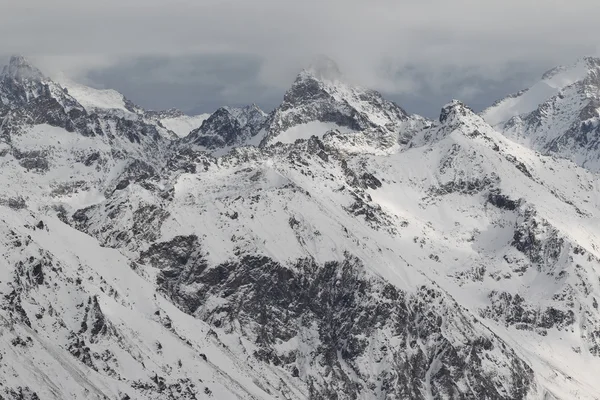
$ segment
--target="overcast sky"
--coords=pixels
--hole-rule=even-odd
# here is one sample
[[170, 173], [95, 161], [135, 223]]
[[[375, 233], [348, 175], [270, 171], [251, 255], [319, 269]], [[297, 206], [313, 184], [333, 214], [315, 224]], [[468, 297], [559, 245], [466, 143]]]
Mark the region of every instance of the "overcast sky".
[[600, 40], [596, 32], [600, 3], [596, 0], [218, 0], [0, 0], [0, 58], [15, 53], [26, 55], [49, 75], [62, 71], [74, 79], [94, 86], [115, 88], [140, 105], [153, 109], [175, 107], [182, 109], [209, 112], [223, 104], [238, 105], [254, 102], [268, 110], [278, 103], [297, 72], [317, 54], [326, 54], [336, 60], [349, 80], [381, 91], [410, 111], [435, 117], [442, 105], [452, 98], [458, 98], [478, 109], [507, 94], [526, 86], [547, 69], [555, 65], [572, 63], [580, 56], [598, 54]]

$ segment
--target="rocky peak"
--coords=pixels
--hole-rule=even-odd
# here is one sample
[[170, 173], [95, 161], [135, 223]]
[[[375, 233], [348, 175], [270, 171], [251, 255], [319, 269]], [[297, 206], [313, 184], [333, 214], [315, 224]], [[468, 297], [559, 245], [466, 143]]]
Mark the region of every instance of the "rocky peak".
[[600, 97], [600, 58], [595, 58], [589, 57], [585, 59], [588, 68], [588, 72], [584, 80], [582, 81], [584, 94], [588, 97], [596, 99]]
[[569, 91], [576, 96], [583, 94], [590, 95], [598, 86], [600, 59], [589, 57], [584, 57], [571, 65], [555, 67], [544, 73], [538, 81], [530, 87], [499, 100], [480, 114], [492, 126], [500, 128], [514, 117], [520, 116], [525, 117], [529, 114], [535, 112], [539, 107], [543, 108], [546, 103], [552, 102], [555, 97], [565, 96], [565, 92]]
[[138, 145], [155, 147], [159, 133], [155, 124], [146, 121], [140, 116], [143, 112], [117, 92], [112, 90], [99, 90], [80, 85], [62, 85], [45, 76], [40, 70], [21, 56], [13, 56], [0, 74], [0, 107], [10, 111], [10, 127], [4, 129], [4, 134], [9, 135], [19, 132], [21, 128], [30, 124], [40, 125], [44, 124], [63, 129], [69, 132], [76, 132], [84, 136], [104, 136], [111, 146], [116, 146], [117, 141], [127, 148], [131, 147], [138, 151]]
[[13, 56], [5, 67], [0, 75], [0, 102], [9, 106], [20, 106], [36, 98], [45, 94], [49, 94], [50, 90], [48, 86], [45, 82], [46, 79], [40, 70], [29, 63], [24, 57], [18, 56]]
[[293, 83], [290, 89], [285, 93], [282, 104], [271, 114], [265, 125], [266, 134], [260, 145], [265, 145], [276, 142], [275, 137], [292, 128], [301, 125], [311, 124], [309, 135], [322, 136], [327, 130], [338, 127], [343, 131], [361, 131], [369, 129], [382, 130], [388, 132], [397, 132], [400, 128], [401, 124], [408, 119], [408, 114], [400, 107], [394, 103], [385, 99], [376, 91], [353, 85], [345, 81], [336, 62], [326, 57], [319, 57], [307, 68], [301, 71]]
[[582, 80], [588, 75], [586, 74], [600, 67], [600, 58], [588, 56], [579, 59], [572, 65], [565, 66], [563, 65], [557, 66], [547, 71], [542, 75], [541, 79], [547, 81], [555, 79], [557, 84], [562, 87], [567, 86], [579, 80]]
[[214, 112], [208, 119], [203, 122], [201, 129], [204, 127], [203, 130], [208, 131], [209, 127], [213, 127], [217, 129], [222, 126], [229, 125], [233, 127], [240, 127], [240, 124], [236, 117], [233, 115], [229, 108], [225, 107], [221, 107]]
[[222, 147], [244, 144], [248, 139], [256, 135], [262, 126], [266, 118], [266, 114], [255, 104], [239, 108], [226, 106], [218, 109], [196, 129], [195, 129], [182, 141], [187, 144], [194, 144], [202, 146], [212, 150]]
[[281, 107], [285, 109], [291, 108], [297, 105], [308, 102], [318, 100], [323, 100], [330, 97], [326, 87], [320, 79], [307, 70], [303, 70], [297, 77], [288, 91], [284, 94], [284, 98]]
[[19, 55], [15, 55], [10, 58], [9, 64], [4, 67], [1, 76], [4, 78], [10, 78], [20, 82], [27, 80], [41, 81], [44, 77], [41, 71], [36, 67], [31, 64], [27, 59]]
[[326, 98], [332, 94], [331, 92], [335, 90], [336, 84], [340, 85], [344, 85], [344, 78], [337, 64], [331, 59], [325, 56], [319, 56], [306, 68], [301, 71], [297, 76], [290, 89], [285, 93], [283, 106], [296, 104], [321, 98]]
[[453, 100], [442, 107], [439, 118], [439, 122], [430, 124], [417, 132], [415, 134], [411, 141], [411, 146], [421, 146], [431, 144], [443, 139], [456, 132], [463, 136], [471, 138], [486, 136], [492, 129], [487, 123], [468, 106], [458, 100]]
[[[80, 114], [85, 112], [83, 107], [62, 86], [45, 76], [38, 68], [33, 65], [25, 58], [21, 56], [13, 56], [5, 67], [0, 75], [0, 102], [9, 108], [21, 108], [26, 105], [34, 111], [39, 111], [44, 108], [43, 114], [47, 117], [49, 114], [68, 113], [74, 109]], [[49, 107], [54, 109], [53, 113], [49, 113]]]
[[442, 107], [439, 119], [441, 123], [449, 122], [456, 118], [465, 117], [469, 115], [474, 115], [473, 110], [460, 101], [455, 99], [453, 100]]
[[558, 94], [566, 90], [571, 86], [575, 86], [579, 94], [583, 94], [587, 97], [598, 97], [598, 91], [600, 87], [600, 58], [587, 56], [580, 58], [577, 62], [569, 66], [561, 66], [554, 68], [547, 72], [542, 76], [542, 80], [558, 90]]
[[587, 57], [583, 57], [577, 61], [576, 65], [581, 64], [586, 70], [587, 68], [588, 73], [591, 72], [597, 71], [600, 67], [600, 58], [598, 57], [586, 56]]
[[238, 121], [241, 126], [246, 126], [247, 124], [256, 123], [256, 121], [264, 122], [267, 114], [255, 104], [251, 103], [253, 104], [242, 107], [228, 107], [230, 106], [221, 107], [225, 110]]
[[[366, 89], [349, 85], [345, 80], [343, 75], [335, 61], [326, 56], [318, 56], [313, 60], [309, 66], [301, 71], [297, 76], [290, 89], [285, 93], [283, 102], [281, 106], [283, 109], [297, 105], [314, 101], [325, 100], [334, 101], [348, 92], [356, 91], [365, 92], [372, 92]], [[371, 94], [379, 94], [375, 92]]]

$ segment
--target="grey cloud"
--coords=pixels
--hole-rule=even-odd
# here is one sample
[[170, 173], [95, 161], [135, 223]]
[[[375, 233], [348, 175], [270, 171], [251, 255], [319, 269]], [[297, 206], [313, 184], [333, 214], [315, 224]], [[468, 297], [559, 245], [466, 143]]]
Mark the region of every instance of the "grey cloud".
[[[419, 114], [431, 118], [437, 118], [441, 107], [454, 98], [462, 100], [476, 111], [480, 111], [489, 106], [495, 101], [529, 86], [539, 79], [546, 68], [529, 65], [516, 64], [507, 67], [502, 79], [487, 78], [478, 71], [458, 69], [454, 71], [447, 69], [436, 76], [424, 69], [415, 69], [410, 72], [403, 71], [403, 74], [416, 82], [415, 85], [419, 87], [418, 91], [397, 93], [391, 92], [382, 92], [388, 97], [400, 104], [410, 112]], [[445, 75], [447, 80], [442, 80]]]
[[[144, 83], [190, 91], [179, 79], [193, 74], [196, 81], [188, 86], [208, 91], [214, 99], [246, 98], [250, 91], [256, 90], [257, 101], [268, 102], [288, 86], [300, 67], [307, 64], [314, 54], [325, 53], [336, 59], [349, 79], [390, 94], [395, 97], [420, 98], [426, 95], [455, 97], [466, 96], [475, 99], [491, 87], [509, 86], [516, 80], [527, 80], [553, 65], [572, 62], [576, 57], [598, 53], [598, 39], [589, 33], [595, 25], [600, 6], [596, 0], [549, 1], [527, 0], [484, 1], [476, 0], [310, 0], [298, 1], [276, 0], [140, 0], [91, 2], [71, 0], [23, 0], [19, 2], [0, 0], [0, 53], [24, 53], [51, 73], [62, 70], [81, 79], [91, 75], [96, 81], [103, 75], [107, 85], [117, 78], [111, 74], [153, 58], [167, 63], [121, 79], [131, 86], [133, 80], [145, 96], [153, 96], [148, 89], [141, 89]], [[174, 62], [183, 60], [208, 62], [208, 66], [178, 65]], [[228, 62], [238, 63], [242, 59], [255, 60], [244, 66], [232, 68]], [[225, 71], [216, 73], [214, 67], [213, 57]], [[420, 71], [417, 77], [410, 69]], [[197, 102], [208, 102], [203, 96]]]
[[[281, 102], [284, 90], [292, 84], [293, 76], [281, 87], [264, 84], [259, 78], [263, 62], [257, 57], [235, 55], [202, 55], [198, 56], [148, 56], [122, 62], [107, 68], [92, 69], [84, 79], [88, 84], [100, 88], [116, 88], [136, 103], [151, 109], [163, 109], [175, 107], [189, 113], [211, 112], [223, 105], [242, 106], [253, 102], [268, 111], [275, 107]], [[460, 98], [476, 110], [481, 110], [495, 100], [528, 86], [542, 75], [546, 68], [524, 64], [514, 64], [507, 67], [502, 80], [484, 78], [481, 71], [456, 68], [447, 68], [437, 71], [410, 64], [389, 78], [396, 82], [403, 82], [405, 90], [399, 91], [380, 88], [385, 97], [397, 102], [410, 112], [436, 118], [441, 107], [452, 98]]]
[[104, 87], [117, 88], [136, 103], [150, 109], [164, 109], [175, 107], [189, 113], [212, 112], [221, 105], [242, 106], [253, 102], [266, 109], [273, 108], [282, 98], [281, 90], [260, 83], [258, 78], [261, 62], [257, 57], [237, 55], [199, 55], [174, 57], [156, 56], [145, 56], [117, 64], [107, 68], [92, 69], [85, 78], [88, 84], [100, 88]]

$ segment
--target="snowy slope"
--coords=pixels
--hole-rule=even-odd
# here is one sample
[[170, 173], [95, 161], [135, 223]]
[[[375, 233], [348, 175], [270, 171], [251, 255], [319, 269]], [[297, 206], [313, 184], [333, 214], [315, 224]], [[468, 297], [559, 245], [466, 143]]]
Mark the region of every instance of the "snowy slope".
[[191, 116], [186, 115], [177, 110], [156, 111], [147, 111], [135, 105], [128, 100], [120, 93], [111, 89], [97, 89], [74, 82], [66, 78], [62, 77], [57, 80], [60, 86], [66, 89], [68, 94], [74, 98], [89, 113], [111, 114], [128, 119], [141, 119], [146, 123], [155, 125], [156, 129], [166, 138], [173, 140], [187, 136], [191, 131], [201, 126], [202, 122], [208, 118], [211, 114], [203, 114]]
[[510, 138], [545, 154], [553, 154], [570, 160], [593, 171], [600, 171], [600, 158], [598, 138], [600, 101], [600, 59], [588, 57], [580, 60], [571, 67], [560, 67], [546, 73], [541, 81], [528, 90], [516, 96], [505, 99], [483, 112], [481, 116]]
[[160, 121], [164, 127], [172, 131], [180, 138], [187, 136], [190, 132], [197, 128], [201, 126], [204, 121], [211, 115], [209, 114], [199, 114], [201, 115], [189, 116], [185, 115], [177, 117], [170, 117], [161, 119]]
[[89, 112], [112, 110], [117, 110], [127, 114], [133, 112], [126, 106], [126, 101], [123, 95], [116, 91], [111, 89], [97, 89], [82, 85], [66, 79], [61, 79], [57, 82], [62, 86], [67, 89], [68, 93], [72, 96]]
[[[3, 395], [33, 391], [41, 398], [143, 399], [192, 398], [208, 394], [217, 398], [275, 398], [286, 389], [277, 377], [259, 367], [254, 370], [245, 367], [246, 361], [225, 350], [218, 335], [208, 325], [181, 312], [162, 296], [156, 294], [153, 281], [138, 274], [128, 266], [129, 261], [117, 251], [100, 247], [94, 239], [76, 231], [54, 218], [40, 217], [26, 211], [14, 211], [2, 206], [2, 232], [4, 253], [2, 273], [2, 291], [6, 294], [0, 319], [4, 328], [0, 338], [4, 355], [0, 364], [0, 381], [7, 390]], [[14, 275], [10, 273], [17, 264]]]
[[346, 129], [334, 123], [329, 123], [317, 121], [306, 122], [292, 127], [286, 130], [277, 136], [276, 142], [287, 144], [293, 143], [297, 140], [308, 140], [312, 136], [322, 138], [325, 133], [334, 130], [341, 130], [341, 133], [349, 133], [353, 131]]
[[[301, 73], [281, 105], [268, 117], [255, 107], [219, 109], [189, 136], [174, 142], [163, 137], [153, 121], [181, 117], [177, 112], [145, 113], [143, 119], [89, 111], [73, 94], [45, 89], [46, 82], [28, 66], [1, 85], [0, 182], [5, 189], [0, 196], [0, 324], [0, 396], [7, 398], [191, 399], [210, 398], [271, 399], [353, 398], [362, 399], [598, 399], [600, 388], [594, 372], [600, 368], [600, 318], [598, 312], [600, 260], [600, 177], [568, 160], [544, 155], [496, 130], [458, 100], [444, 106], [438, 122], [408, 115], [376, 93], [341, 83], [335, 65], [324, 61], [308, 75]], [[579, 109], [562, 107], [565, 116]]]
[[492, 106], [483, 111], [481, 115], [490, 125], [495, 126], [506, 122], [512, 117], [529, 113], [537, 109], [539, 105], [554, 96], [558, 94], [560, 90], [574, 83], [583, 79], [587, 76], [589, 69], [587, 59], [580, 59], [573, 65], [566, 67], [557, 67], [545, 73], [539, 82], [537, 82], [531, 87], [497, 102]]
[[[409, 115], [396, 104], [384, 99], [378, 92], [347, 83], [334, 62], [329, 59], [318, 59], [317, 63], [302, 71], [284, 96], [283, 103], [271, 113], [259, 135], [262, 139], [261, 145], [273, 144], [279, 141], [288, 142], [292, 139], [312, 135], [320, 137], [328, 130], [337, 129], [348, 132], [352, 131], [375, 130], [397, 134], [402, 124], [411, 119], [426, 122], [422, 117]], [[402, 141], [408, 139], [401, 134]]]

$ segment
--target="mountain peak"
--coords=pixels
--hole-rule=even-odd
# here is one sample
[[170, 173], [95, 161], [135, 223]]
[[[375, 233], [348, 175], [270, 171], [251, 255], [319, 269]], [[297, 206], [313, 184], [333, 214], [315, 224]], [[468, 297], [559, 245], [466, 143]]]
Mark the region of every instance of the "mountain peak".
[[443, 123], [449, 120], [455, 115], [467, 116], [467, 115], [471, 114], [475, 115], [472, 109], [459, 100], [453, 99], [452, 101], [443, 106], [440, 114], [439, 121]]
[[210, 150], [214, 150], [227, 146], [242, 145], [256, 135], [262, 126], [266, 118], [266, 114], [254, 103], [250, 105], [242, 107], [236, 107], [224, 106], [219, 108], [204, 121], [200, 127], [190, 132], [184, 141], [185, 144], [193, 143], [204, 147]]
[[408, 114], [396, 104], [383, 98], [379, 92], [347, 82], [335, 61], [326, 56], [319, 56], [314, 59], [310, 66], [302, 71], [285, 94], [282, 102], [267, 119], [265, 129], [267, 133], [261, 142], [261, 146], [266, 146], [271, 143], [282, 142], [293, 142], [298, 139], [314, 136], [320, 137], [332, 129], [340, 129], [344, 132], [356, 132], [370, 129], [388, 133], [398, 131], [403, 122], [408, 119]]
[[[482, 112], [481, 116], [492, 126], [502, 126], [514, 117], [526, 115], [535, 111], [540, 106], [570, 87], [592, 84], [592, 91], [596, 91], [598, 72], [600, 68], [600, 59], [592, 57], [582, 57], [572, 64], [567, 66], [558, 66], [546, 71], [536, 83], [529, 87], [494, 103], [493, 105]], [[573, 89], [576, 93], [579, 89]]]
[[3, 68], [2, 76], [7, 76], [14, 79], [19, 81], [28, 80], [40, 80], [44, 78], [43, 73], [36, 67], [32, 64], [24, 57], [20, 55], [13, 55], [10, 59], [9, 64]]

